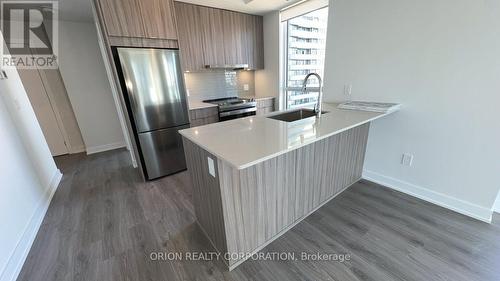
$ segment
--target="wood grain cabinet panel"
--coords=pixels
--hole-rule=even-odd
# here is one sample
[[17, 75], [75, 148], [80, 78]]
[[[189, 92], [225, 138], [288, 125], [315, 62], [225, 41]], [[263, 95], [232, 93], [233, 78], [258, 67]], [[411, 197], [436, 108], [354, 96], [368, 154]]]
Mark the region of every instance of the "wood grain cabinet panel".
[[244, 58], [244, 63], [248, 64], [249, 68], [253, 69], [254, 53], [254, 45], [255, 39], [254, 35], [255, 31], [254, 24], [254, 15], [243, 14], [241, 15], [243, 22], [241, 33], [241, 42], [243, 46]]
[[147, 38], [170, 39], [177, 40], [177, 31], [174, 10], [174, 4], [172, 0], [140, 0], [141, 15], [144, 24], [145, 34]]
[[[186, 159], [193, 182], [199, 190], [193, 190], [193, 198], [210, 198], [215, 195], [211, 200], [212, 205], [207, 205], [207, 199], [195, 204], [196, 215], [200, 214], [198, 221], [217, 249], [225, 249], [230, 253], [255, 253], [274, 240], [355, 182], [361, 178], [369, 128], [369, 122], [319, 141], [307, 145], [243, 169], [238, 169], [221, 159], [217, 159], [216, 176], [209, 179], [201, 179], [207, 176], [207, 164], [206, 158], [209, 153], [195, 144], [185, 139]], [[246, 259], [235, 257], [225, 261], [231, 270]], [[193, 155], [201, 155], [200, 159], [194, 159]], [[213, 196], [204, 194], [208, 189]]]
[[173, 0], [98, 0], [103, 16], [108, 36], [161, 39], [177, 40], [177, 30], [174, 11]]
[[223, 31], [224, 53], [225, 64], [232, 65], [248, 63], [246, 56], [245, 46], [246, 40], [245, 41], [247, 31], [245, 25], [245, 20], [242, 14], [234, 12], [228, 11], [223, 10], [221, 13], [222, 17]]
[[215, 65], [219, 66], [226, 65], [248, 64], [250, 69], [262, 69], [264, 66], [263, 59], [263, 42], [262, 17], [230, 11], [184, 3], [175, 2], [175, 10], [177, 18], [181, 54], [184, 52], [185, 59], [185, 70], [200, 70], [200, 63], [204, 69], [206, 65]]
[[204, 33], [200, 16], [201, 9], [197, 6], [179, 2], [175, 2], [175, 11], [177, 18], [177, 23], [179, 34], [178, 38], [180, 49], [181, 61], [184, 70], [194, 71], [204, 69], [205, 65], [203, 47], [203, 35]]
[[[223, 253], [227, 251], [226, 237], [224, 227], [223, 212], [218, 177], [210, 176], [209, 171], [207, 157], [216, 161], [216, 157], [207, 152], [187, 139], [183, 138], [183, 143], [188, 171], [191, 171], [191, 178], [193, 185], [193, 198], [197, 220], [202, 229], [210, 238], [217, 250]], [[217, 165], [215, 165], [215, 174], [219, 174]]]
[[225, 64], [229, 65], [240, 64], [248, 64], [250, 69], [264, 69], [263, 44], [263, 17], [228, 11], [223, 11], [222, 16], [223, 30], [224, 54]]
[[195, 127], [209, 124], [219, 122], [218, 109], [217, 107], [209, 107], [211, 108], [191, 109], [189, 112], [190, 123], [191, 127]]
[[253, 51], [253, 56], [249, 63], [250, 68], [255, 69], [264, 69], [264, 53], [263, 30], [263, 16], [253, 16], [253, 24], [252, 28], [253, 44], [251, 47]]
[[137, 0], [99, 0], [107, 33], [110, 36], [133, 37], [145, 37], [146, 35], [142, 19], [140, 15], [140, 7]]
[[219, 9], [198, 6], [200, 14], [200, 20], [202, 24], [202, 49], [204, 57], [204, 65], [223, 65], [226, 63], [225, 58], [225, 42], [223, 39], [223, 28], [222, 15], [223, 11]]
[[244, 63], [248, 64], [250, 69], [264, 69], [263, 44], [263, 19], [261, 16], [257, 16], [246, 14], [240, 14], [243, 25], [239, 31], [241, 35], [242, 52], [244, 57], [243, 62]]

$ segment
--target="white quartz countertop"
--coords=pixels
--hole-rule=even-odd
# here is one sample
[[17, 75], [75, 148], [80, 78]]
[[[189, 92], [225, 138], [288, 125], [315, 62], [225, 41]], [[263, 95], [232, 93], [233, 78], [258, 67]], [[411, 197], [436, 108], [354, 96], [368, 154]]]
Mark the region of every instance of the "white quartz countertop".
[[275, 112], [262, 116], [254, 116], [216, 123], [194, 128], [180, 130], [180, 134], [218, 158], [225, 161], [239, 169], [243, 169], [314, 142], [331, 136], [382, 117], [389, 114], [363, 111], [337, 109], [335, 104], [325, 104], [323, 106], [323, 111], [329, 111], [318, 118], [312, 117], [293, 122], [286, 122], [272, 119], [265, 117], [274, 115], [280, 112]]
[[196, 100], [194, 100], [188, 99], [188, 106], [189, 110], [204, 109], [204, 108], [217, 107], [217, 105], [215, 104], [206, 103], [202, 101]]

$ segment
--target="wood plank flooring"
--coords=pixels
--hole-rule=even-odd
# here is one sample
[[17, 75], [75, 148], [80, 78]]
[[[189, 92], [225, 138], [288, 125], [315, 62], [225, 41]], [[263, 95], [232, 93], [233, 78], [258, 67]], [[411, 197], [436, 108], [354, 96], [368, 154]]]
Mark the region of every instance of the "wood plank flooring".
[[[213, 251], [195, 222], [192, 200], [192, 187], [187, 171], [146, 184], [141, 182], [138, 172], [131, 168], [126, 150], [118, 150], [89, 156], [78, 155], [59, 157], [57, 161], [65, 176], [54, 197], [18, 280], [97, 280], [282, 280], [468, 280], [500, 280], [500, 215], [496, 214], [491, 225], [473, 220], [453, 212], [366, 181], [355, 184], [263, 250], [267, 254], [278, 252], [294, 253], [297, 260], [249, 260], [231, 272], [224, 271], [220, 261], [150, 260], [150, 252], [177, 253]], [[308, 261], [299, 259], [303, 253], [348, 254], [351, 259], [343, 262], [330, 260]]]

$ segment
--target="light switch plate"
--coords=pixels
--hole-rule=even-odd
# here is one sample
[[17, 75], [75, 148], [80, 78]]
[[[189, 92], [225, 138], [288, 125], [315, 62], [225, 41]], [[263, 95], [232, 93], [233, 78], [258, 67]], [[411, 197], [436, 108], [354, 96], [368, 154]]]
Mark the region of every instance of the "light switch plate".
[[207, 158], [208, 162], [208, 166], [209, 174], [215, 178], [216, 176], [215, 171], [214, 160], [212, 158], [208, 157]]
[[244, 84], [244, 91], [249, 91], [249, 84]]

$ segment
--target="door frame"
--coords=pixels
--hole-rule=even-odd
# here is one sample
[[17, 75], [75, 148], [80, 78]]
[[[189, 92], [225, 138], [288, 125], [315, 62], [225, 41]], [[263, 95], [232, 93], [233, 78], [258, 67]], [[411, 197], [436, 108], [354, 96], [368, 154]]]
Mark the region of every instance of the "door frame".
[[[68, 153], [71, 154], [83, 152], [85, 151], [85, 145], [83, 149], [75, 149], [71, 144], [70, 139], [63, 122], [61, 115], [61, 113], [54, 96], [53, 95], [51, 87], [50, 89], [50, 84], [45, 75], [41, 71], [37, 69], [40, 78], [46, 94], [57, 121], [57, 125], [63, 137]], [[60, 71], [58, 67], [57, 71]], [[69, 100], [68, 98], [68, 102], [70, 102]], [[62, 81], [62, 76], [61, 79]]]

